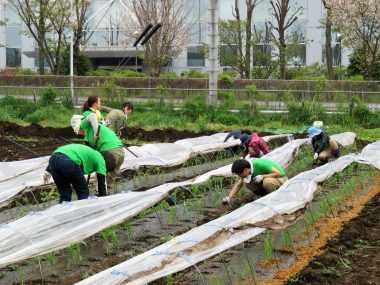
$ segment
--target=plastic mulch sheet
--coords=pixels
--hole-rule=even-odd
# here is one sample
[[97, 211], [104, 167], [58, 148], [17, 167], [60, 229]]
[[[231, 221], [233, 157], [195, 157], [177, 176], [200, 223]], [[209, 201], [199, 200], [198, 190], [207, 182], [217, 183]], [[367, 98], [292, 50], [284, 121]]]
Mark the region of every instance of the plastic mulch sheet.
[[[167, 167], [182, 164], [194, 155], [201, 154], [221, 150], [228, 147], [239, 145], [240, 141], [236, 140], [224, 143], [223, 141], [227, 134], [225, 133], [220, 133], [209, 136], [179, 140], [174, 143], [148, 144], [140, 147], [132, 146], [128, 148], [124, 148], [125, 154], [125, 159], [121, 168], [122, 170], [131, 169], [137, 169], [141, 166], [165, 166]], [[42, 185], [41, 175], [46, 168], [49, 160], [49, 156], [21, 161], [7, 162], [0, 162], [0, 207], [4, 207], [8, 204], [10, 199], [26, 189]], [[286, 137], [289, 135], [275, 135], [262, 138], [268, 141], [275, 138]]]
[[380, 140], [365, 147], [360, 154], [350, 154], [317, 168], [301, 173], [288, 181], [276, 191], [250, 203], [224, 216], [193, 229], [186, 233], [176, 237], [168, 242], [106, 270], [76, 284], [82, 285], [91, 284], [145, 284], [162, 277], [182, 270], [252, 238], [269, 228], [274, 229], [285, 228], [301, 217], [316, 193], [318, 184], [326, 180], [333, 175], [342, 171], [352, 163], [363, 163], [372, 165], [380, 171]]
[[[173, 189], [177, 187], [203, 183], [213, 176], [231, 176], [231, 164], [182, 182], [167, 183], [143, 192], [128, 192], [100, 198], [96, 198], [55, 205], [44, 211], [32, 212], [25, 216], [12, 222], [0, 225], [0, 267], [35, 256], [58, 250], [80, 241], [112, 225], [120, 223], [124, 220], [134, 216], [162, 200]], [[282, 166], [286, 166], [295, 154], [297, 149], [303, 144], [308, 143], [308, 139], [292, 141], [266, 155], [273, 156], [272, 159]]]

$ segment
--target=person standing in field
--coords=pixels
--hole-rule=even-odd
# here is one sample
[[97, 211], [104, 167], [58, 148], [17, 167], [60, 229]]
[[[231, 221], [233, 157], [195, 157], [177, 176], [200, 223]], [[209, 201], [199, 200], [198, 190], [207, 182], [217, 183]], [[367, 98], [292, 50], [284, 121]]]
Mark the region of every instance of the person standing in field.
[[89, 175], [95, 171], [97, 175], [98, 187], [99, 196], [106, 196], [107, 192], [106, 173], [114, 170], [116, 166], [114, 158], [110, 152], [99, 152], [83, 144], [69, 144], [58, 148], [54, 151], [49, 160], [49, 164], [42, 177], [44, 184], [48, 183], [51, 176], [52, 176], [60, 196], [59, 203], [70, 202], [72, 194], [72, 188], [73, 186], [79, 200], [86, 199], [89, 197], [89, 190], [88, 185], [84, 176], [85, 174]]
[[122, 105], [122, 109], [113, 109], [105, 106], [101, 106], [100, 109], [102, 112], [106, 112], [108, 113], [106, 117], [107, 126], [112, 130], [120, 137], [121, 135], [121, 130], [125, 128], [127, 124], [128, 115], [129, 117], [133, 111], [133, 106], [130, 102], [126, 102]]

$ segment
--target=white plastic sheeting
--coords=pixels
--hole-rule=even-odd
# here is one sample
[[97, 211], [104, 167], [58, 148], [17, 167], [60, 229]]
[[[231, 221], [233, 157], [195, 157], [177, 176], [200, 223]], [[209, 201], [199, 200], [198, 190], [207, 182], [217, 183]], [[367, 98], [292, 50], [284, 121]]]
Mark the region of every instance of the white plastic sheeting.
[[[182, 164], [191, 157], [195, 155], [219, 150], [240, 144], [239, 140], [224, 143], [223, 141], [227, 134], [225, 133], [220, 133], [209, 136], [205, 136], [194, 138], [180, 140], [173, 143], [147, 144], [140, 147], [136, 146], [132, 146], [124, 150], [126, 155], [123, 165], [121, 167], [122, 170], [131, 169], [136, 169], [141, 166], [172, 166]], [[0, 207], [6, 206], [11, 198], [15, 196], [26, 188], [31, 187], [41, 186], [42, 182], [41, 175], [48, 165], [49, 156], [21, 161], [7, 162], [0, 162]], [[275, 138], [286, 137], [288, 135], [275, 135], [262, 138], [267, 141]]]
[[84, 285], [89, 284], [93, 285], [100, 284], [145, 284], [159, 278], [182, 270], [243, 242], [263, 232], [267, 228], [284, 228], [301, 216], [304, 210], [311, 201], [317, 190], [317, 183], [323, 182], [335, 173], [339, 172], [354, 162], [372, 164], [380, 170], [379, 160], [380, 154], [380, 140], [364, 148], [360, 155], [353, 154], [344, 156], [332, 162], [318, 168], [302, 173], [291, 179], [276, 191], [266, 196], [244, 206], [226, 215], [208, 223], [193, 229], [186, 233], [176, 237], [164, 244], [82, 281], [76, 284]]
[[[174, 188], [187, 185], [204, 183], [212, 176], [231, 176], [231, 165], [228, 165], [183, 182], [167, 183], [143, 192], [128, 192], [105, 197], [76, 201], [71, 203], [56, 205], [44, 211], [34, 212], [12, 222], [0, 225], [0, 267], [38, 255], [63, 248], [82, 240], [112, 225], [117, 224], [128, 218], [132, 217], [160, 201]], [[273, 150], [274, 155], [272, 159], [282, 166], [286, 166], [297, 148], [309, 140], [306, 139], [292, 141], [279, 148], [284, 151]]]

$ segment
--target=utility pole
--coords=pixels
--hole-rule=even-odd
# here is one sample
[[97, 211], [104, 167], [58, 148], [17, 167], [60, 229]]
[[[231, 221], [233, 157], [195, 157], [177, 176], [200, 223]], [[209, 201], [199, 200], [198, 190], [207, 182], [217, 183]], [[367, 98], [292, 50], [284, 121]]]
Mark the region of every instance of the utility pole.
[[[74, 76], [73, 50], [73, 43], [74, 33], [72, 29], [70, 32], [70, 85], [71, 95], [73, 107], [75, 107], [76, 103], [74, 89], [74, 80], [73, 76]], [[74, 9], [73, 2], [73, 0], [70, 0], [71, 16]]]
[[217, 85], [219, 68], [218, 51], [219, 36], [218, 27], [219, 14], [218, 11], [219, 4], [219, 0], [210, 0], [210, 7], [209, 30], [210, 51], [209, 56], [209, 94], [207, 98], [207, 104], [213, 105], [217, 105]]

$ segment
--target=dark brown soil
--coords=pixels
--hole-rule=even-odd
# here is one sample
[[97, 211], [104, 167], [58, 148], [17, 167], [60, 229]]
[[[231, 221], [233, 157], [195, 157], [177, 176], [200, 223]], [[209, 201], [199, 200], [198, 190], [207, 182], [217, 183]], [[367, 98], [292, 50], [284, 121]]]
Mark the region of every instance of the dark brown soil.
[[[32, 124], [29, 126], [21, 126], [13, 123], [5, 122], [0, 122], [0, 147], [1, 151], [0, 156], [0, 161], [13, 161], [33, 158], [50, 155], [55, 149], [70, 142], [77, 143], [82, 143], [81, 136], [76, 136], [71, 127], [63, 128], [59, 128], [43, 127], [37, 124]], [[129, 127], [123, 131], [121, 138], [125, 140], [131, 139], [143, 142], [174, 142], [181, 139], [212, 135], [215, 131], [194, 132], [187, 130], [177, 130], [172, 128], [166, 129], [158, 129], [147, 131], [141, 128]], [[260, 133], [261, 136], [272, 135], [269, 133]], [[305, 135], [297, 135], [297, 138], [305, 137]], [[125, 146], [129, 146], [127, 143]]]
[[340, 234], [336, 237], [328, 242], [324, 248], [326, 252], [316, 258], [305, 268], [297, 275], [289, 279], [286, 284], [295, 284], [299, 285], [314, 284], [324, 285], [333, 284], [337, 285], [342, 284], [380, 284], [380, 193], [363, 209], [359, 216], [358, 216], [346, 224]]
[[[71, 127], [63, 128], [59, 128], [43, 127], [37, 124], [32, 124], [29, 126], [21, 126], [13, 123], [5, 122], [0, 122], [0, 136], [1, 134], [0, 145], [1, 150], [0, 157], [0, 161], [7, 161], [22, 160], [42, 156], [49, 155], [58, 147], [68, 143], [70, 141], [77, 143], [81, 143], [81, 137], [75, 135]], [[141, 128], [128, 127], [122, 134], [122, 139], [130, 139], [139, 140], [143, 142], [173, 142], [182, 139], [214, 134], [214, 131], [192, 132], [187, 130], [181, 131], [174, 129], [156, 129], [151, 131], [147, 131]], [[22, 145], [17, 145], [17, 143]]]

